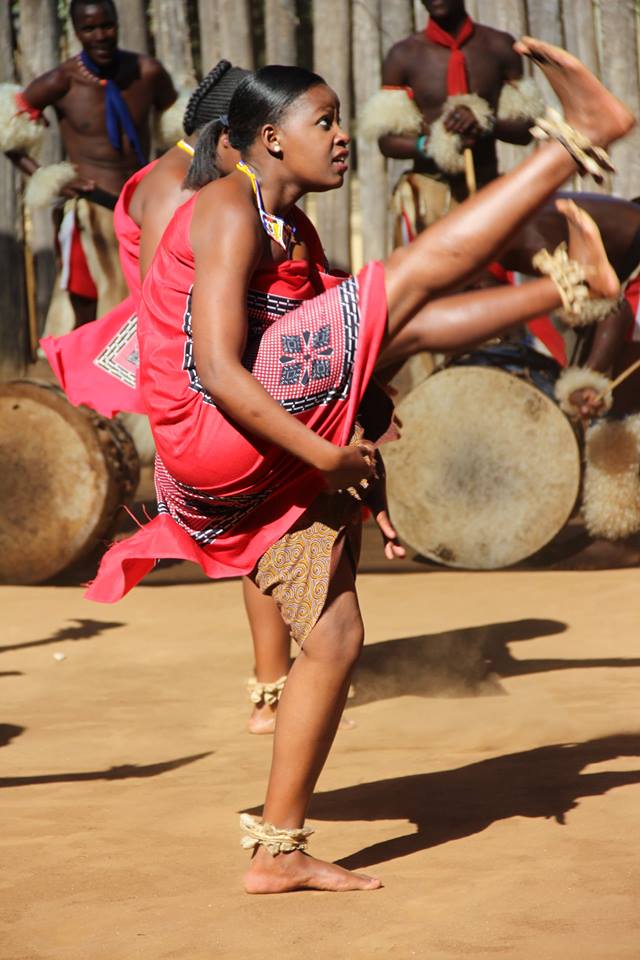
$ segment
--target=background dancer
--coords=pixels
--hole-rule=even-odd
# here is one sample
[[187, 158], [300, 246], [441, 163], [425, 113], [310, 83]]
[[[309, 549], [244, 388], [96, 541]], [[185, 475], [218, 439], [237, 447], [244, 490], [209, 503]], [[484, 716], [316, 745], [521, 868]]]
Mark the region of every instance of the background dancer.
[[[161, 158], [135, 173], [125, 184], [116, 207], [114, 226], [120, 249], [121, 266], [131, 292], [124, 302], [96, 322], [61, 337], [46, 337], [41, 342], [46, 355], [65, 393], [75, 405], [83, 403], [110, 417], [121, 411], [144, 414], [145, 410], [137, 384], [137, 313], [143, 280], [161, 236], [176, 209], [206, 183], [233, 170], [240, 154], [230, 147], [223, 121], [236, 87], [249, 72], [222, 59], [202, 80], [189, 99], [183, 120], [184, 137]], [[255, 676], [250, 682], [249, 694], [253, 706], [248, 726], [251, 733], [273, 733], [276, 707], [290, 664], [290, 635], [272, 598], [264, 595], [248, 578], [243, 578], [243, 594], [254, 648]]]
[[381, 151], [387, 157], [413, 161], [412, 171], [403, 175], [393, 193], [393, 207], [396, 217], [395, 244], [406, 243], [469, 195], [462, 150], [471, 148], [477, 183], [481, 186], [498, 176], [496, 140], [523, 145], [530, 142], [531, 119], [544, 111], [541, 96], [532, 81], [523, 81], [522, 61], [513, 48], [512, 36], [470, 20], [463, 0], [422, 0], [431, 17], [426, 28], [392, 46], [384, 62], [382, 76], [383, 88], [367, 105], [360, 123], [362, 134], [378, 141]]
[[[248, 846], [258, 848], [246, 879], [247, 891], [267, 893], [308, 887], [333, 890], [377, 888], [380, 882], [307, 857], [304, 820], [309, 798], [332, 741], [362, 641], [362, 624], [354, 591], [351, 495], [320, 496], [324, 482], [332, 489], [345, 489], [373, 476], [372, 444], [347, 445], [376, 360], [437, 292], [464, 281], [495, 256], [510, 234], [574, 171], [585, 154], [608, 162], [588, 141], [604, 145], [629, 131], [633, 117], [574, 57], [548, 45], [525, 38], [518, 49], [540, 60], [578, 136], [565, 127], [548, 130], [568, 147], [551, 143], [382, 264], [369, 264], [357, 278], [337, 283], [323, 272], [315, 239], [294, 204], [306, 191], [339, 187], [345, 174], [348, 139], [339, 126], [337, 98], [319, 77], [293, 68], [267, 68], [238, 88], [229, 110], [231, 140], [249, 165], [205, 189], [179, 209], [164, 235], [146, 281], [140, 318], [141, 378], [159, 452], [157, 479], [162, 514], [132, 538], [111, 548], [88, 597], [112, 601], [132, 587], [161, 555], [195, 559], [213, 577], [252, 570], [258, 585], [274, 594], [303, 648], [290, 673], [280, 705], [264, 821], [245, 820]], [[585, 270], [592, 292], [614, 297], [619, 287], [592, 220], [569, 207], [572, 256], [582, 261], [582, 271], [559, 256], [548, 266], [553, 279], [533, 280], [527, 292], [528, 310], [551, 309], [561, 301], [577, 306], [586, 295]], [[436, 346], [451, 348], [492, 334], [513, 315], [509, 301], [523, 305], [519, 290], [498, 290], [455, 296], [445, 322], [431, 333]], [[460, 302], [487, 302], [486, 293], [504, 303], [505, 314], [469, 316]]]
[[[171, 78], [160, 62], [152, 57], [118, 48], [118, 19], [114, 0], [72, 0], [69, 11], [82, 51], [31, 82], [16, 98], [17, 108], [27, 121], [42, 122], [44, 108], [54, 107], [69, 162], [41, 169], [33, 158], [19, 148], [6, 152], [15, 165], [32, 178], [29, 196], [41, 206], [59, 196], [69, 198], [59, 232], [63, 267], [44, 328], [49, 333], [58, 334], [94, 319], [122, 301], [128, 293], [120, 270], [112, 212], [120, 191], [129, 177], [149, 160], [150, 122], [152, 111], [165, 112], [178, 98]], [[165, 135], [169, 136], [179, 124], [179, 118], [172, 112], [163, 116]], [[92, 194], [100, 203], [90, 202]]]

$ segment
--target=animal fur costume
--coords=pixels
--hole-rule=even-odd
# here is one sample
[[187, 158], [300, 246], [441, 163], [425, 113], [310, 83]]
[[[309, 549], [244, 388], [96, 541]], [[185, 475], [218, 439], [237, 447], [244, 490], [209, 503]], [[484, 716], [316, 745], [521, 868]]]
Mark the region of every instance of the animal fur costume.
[[29, 108], [27, 104], [21, 99], [22, 91], [20, 86], [4, 82], [0, 87], [0, 148], [3, 152], [14, 151], [36, 152], [42, 141], [44, 127], [46, 123], [40, 112]]
[[[387, 134], [418, 136], [425, 127], [424, 119], [414, 100], [413, 91], [408, 87], [383, 87], [365, 104], [359, 124], [360, 135], [367, 140], [376, 140]], [[431, 158], [443, 173], [453, 176], [464, 172], [464, 160], [459, 134], [448, 132], [444, 127], [444, 119], [456, 106], [465, 105], [472, 111], [482, 131], [486, 134], [490, 133], [495, 123], [493, 111], [486, 100], [473, 93], [464, 93], [448, 97], [444, 103], [440, 117], [431, 124], [425, 147], [425, 155]], [[511, 120], [529, 118], [533, 119], [544, 113], [545, 105], [539, 89], [532, 79], [524, 79], [504, 84], [501, 92], [496, 115], [498, 119]]]
[[597, 371], [587, 367], [570, 366], [565, 369], [555, 383], [554, 394], [563, 412], [572, 417], [579, 417], [579, 409], [571, 402], [571, 395], [578, 390], [591, 389], [603, 397], [604, 412], [608, 412], [612, 405], [613, 399], [609, 389], [611, 382], [607, 376]]
[[604, 420], [590, 427], [586, 434], [585, 469], [582, 512], [588, 532], [594, 537], [615, 540], [627, 537], [640, 530], [640, 414], [634, 414], [621, 421]]

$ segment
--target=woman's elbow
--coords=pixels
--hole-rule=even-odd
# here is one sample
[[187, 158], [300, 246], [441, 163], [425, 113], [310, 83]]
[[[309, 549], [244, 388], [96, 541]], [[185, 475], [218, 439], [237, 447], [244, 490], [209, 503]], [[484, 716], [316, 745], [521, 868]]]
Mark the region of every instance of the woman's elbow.
[[228, 405], [228, 401], [236, 394], [238, 388], [236, 372], [231, 364], [209, 359], [206, 363], [198, 364], [198, 378], [201, 384], [217, 405], [224, 408]]

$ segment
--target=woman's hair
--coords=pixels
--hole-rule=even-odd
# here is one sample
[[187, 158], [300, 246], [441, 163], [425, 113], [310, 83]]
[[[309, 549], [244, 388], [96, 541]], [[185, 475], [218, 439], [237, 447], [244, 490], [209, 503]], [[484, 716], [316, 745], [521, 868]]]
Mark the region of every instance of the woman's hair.
[[304, 68], [292, 66], [271, 65], [260, 69], [256, 73], [245, 78], [238, 86], [232, 98], [228, 109], [229, 127], [229, 138], [232, 146], [242, 152], [253, 144], [261, 128], [266, 124], [277, 124], [289, 106], [299, 97], [311, 88], [326, 83], [322, 77]]
[[216, 164], [216, 153], [219, 139], [221, 134], [226, 128], [224, 119], [217, 118], [206, 124], [200, 130], [198, 141], [194, 149], [194, 155], [183, 183], [183, 189], [197, 191], [210, 182], [218, 178], [219, 174]]
[[183, 128], [187, 136], [212, 121], [227, 113], [233, 94], [240, 83], [250, 75], [249, 71], [237, 67], [233, 67], [228, 60], [221, 60], [202, 80], [193, 92], [187, 103], [183, 119]]

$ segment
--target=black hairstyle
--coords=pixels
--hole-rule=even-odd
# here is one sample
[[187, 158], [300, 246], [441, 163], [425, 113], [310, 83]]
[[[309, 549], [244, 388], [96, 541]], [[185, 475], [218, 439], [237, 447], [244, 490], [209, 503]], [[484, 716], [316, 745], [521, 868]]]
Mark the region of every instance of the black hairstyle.
[[186, 135], [190, 135], [208, 123], [227, 113], [229, 105], [235, 90], [244, 78], [250, 75], [248, 71], [238, 67], [233, 67], [229, 61], [224, 59], [219, 61], [201, 81], [191, 95], [188, 101], [183, 118], [183, 128]]
[[228, 110], [230, 142], [232, 146], [242, 152], [252, 145], [260, 129], [266, 124], [277, 124], [289, 106], [300, 96], [313, 87], [327, 83], [322, 77], [305, 68], [293, 66], [271, 65], [262, 68], [242, 81], [233, 96]]
[[216, 164], [216, 153], [219, 139], [221, 134], [226, 128], [226, 118], [217, 118], [204, 125], [200, 130], [198, 141], [194, 149], [194, 155], [183, 183], [183, 189], [197, 191], [220, 176]]
[[114, 0], [71, 0], [68, 10], [68, 14], [74, 26], [76, 25], [77, 17], [80, 9], [90, 6], [98, 6], [105, 5], [110, 8], [116, 22], [118, 21], [118, 14], [116, 5]]

